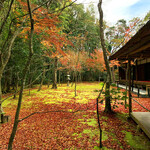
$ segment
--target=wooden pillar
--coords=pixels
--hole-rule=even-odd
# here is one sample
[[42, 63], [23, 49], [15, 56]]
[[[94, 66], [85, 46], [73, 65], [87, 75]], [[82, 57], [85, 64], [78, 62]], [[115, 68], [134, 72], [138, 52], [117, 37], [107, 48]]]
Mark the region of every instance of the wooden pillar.
[[136, 76], [135, 74], [136, 78], [135, 80], [137, 81], [138, 80], [138, 76], [137, 63], [137, 59], [136, 61], [135, 72]]
[[131, 90], [131, 60], [129, 57], [128, 62], [128, 66], [129, 66], [128, 70], [129, 68], [128, 73], [128, 77], [129, 81], [128, 79], [129, 83], [129, 89], [128, 93], [129, 97], [129, 116], [131, 116], [132, 108], [132, 103]]

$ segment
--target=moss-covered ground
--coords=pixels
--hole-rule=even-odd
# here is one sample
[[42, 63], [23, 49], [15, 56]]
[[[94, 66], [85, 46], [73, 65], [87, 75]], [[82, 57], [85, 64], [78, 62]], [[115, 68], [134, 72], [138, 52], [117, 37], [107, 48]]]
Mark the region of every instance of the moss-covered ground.
[[[77, 86], [77, 97], [74, 96], [74, 86], [68, 88], [66, 84], [58, 85], [58, 89], [47, 88], [47, 86], [43, 86], [41, 91], [37, 93], [38, 86], [35, 88], [30, 90], [30, 95], [28, 89], [24, 89], [24, 93], [20, 115], [20, 119], [25, 117], [34, 112], [41, 112], [34, 115], [20, 122], [18, 128], [16, 136], [14, 141], [13, 148], [15, 150], [81, 150], [90, 150], [99, 149], [99, 132], [97, 120], [96, 109], [96, 99], [99, 93], [97, 92], [102, 88], [102, 84], [96, 82], [94, 83], [79, 83]], [[150, 150], [150, 143], [148, 139], [143, 132], [139, 132], [136, 127], [136, 124], [131, 120], [127, 120], [128, 114], [127, 115], [128, 110], [121, 105], [115, 110], [113, 114], [108, 114], [104, 113], [104, 103], [99, 105], [100, 121], [103, 132], [102, 131], [102, 136], [103, 150], [111, 149], [114, 150], [131, 150], [129, 149]], [[12, 97], [3, 102], [3, 108], [7, 115], [11, 115], [12, 119], [10, 123], [3, 124], [0, 128], [0, 150], [4, 150], [7, 149], [8, 141], [11, 133], [16, 109], [17, 103], [17, 99], [13, 99]], [[135, 104], [136, 107], [135, 110], [141, 109]], [[7, 95], [3, 96], [6, 97]]]

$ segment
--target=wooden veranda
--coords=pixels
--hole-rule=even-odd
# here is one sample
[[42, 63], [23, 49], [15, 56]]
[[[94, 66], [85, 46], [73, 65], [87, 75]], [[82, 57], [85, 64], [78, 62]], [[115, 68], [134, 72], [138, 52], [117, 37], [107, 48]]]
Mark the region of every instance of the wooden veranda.
[[129, 98], [129, 115], [141, 128], [147, 135], [150, 139], [150, 110], [147, 109], [148, 112], [132, 112], [132, 103], [131, 86], [131, 61], [134, 61], [140, 59], [145, 59], [150, 58], [150, 21], [148, 21], [130, 40], [121, 48], [115, 53], [110, 56], [110, 60], [116, 59], [121, 61], [126, 60], [128, 60], [128, 84], [129, 88], [128, 92]]

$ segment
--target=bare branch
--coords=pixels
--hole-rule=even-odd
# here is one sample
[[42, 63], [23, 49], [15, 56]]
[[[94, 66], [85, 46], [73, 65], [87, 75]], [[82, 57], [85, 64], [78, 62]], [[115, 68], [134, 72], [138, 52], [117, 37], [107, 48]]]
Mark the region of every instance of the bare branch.
[[27, 116], [17, 121], [20, 122], [36, 114], [50, 113], [60, 112], [69, 113], [75, 113], [83, 111], [87, 111], [89, 109], [84, 109], [86, 110], [82, 110], [70, 111], [65, 111], [61, 110], [51, 111], [47, 111], [43, 112], [45, 111], [41, 112], [34, 112]]

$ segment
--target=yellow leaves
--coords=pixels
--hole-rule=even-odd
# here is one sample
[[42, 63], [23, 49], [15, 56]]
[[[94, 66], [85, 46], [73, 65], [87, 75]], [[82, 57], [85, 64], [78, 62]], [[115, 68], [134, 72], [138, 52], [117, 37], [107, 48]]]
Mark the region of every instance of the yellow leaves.
[[53, 45], [50, 43], [48, 42], [50, 41], [43, 40], [41, 43], [45, 46], [49, 48]]

